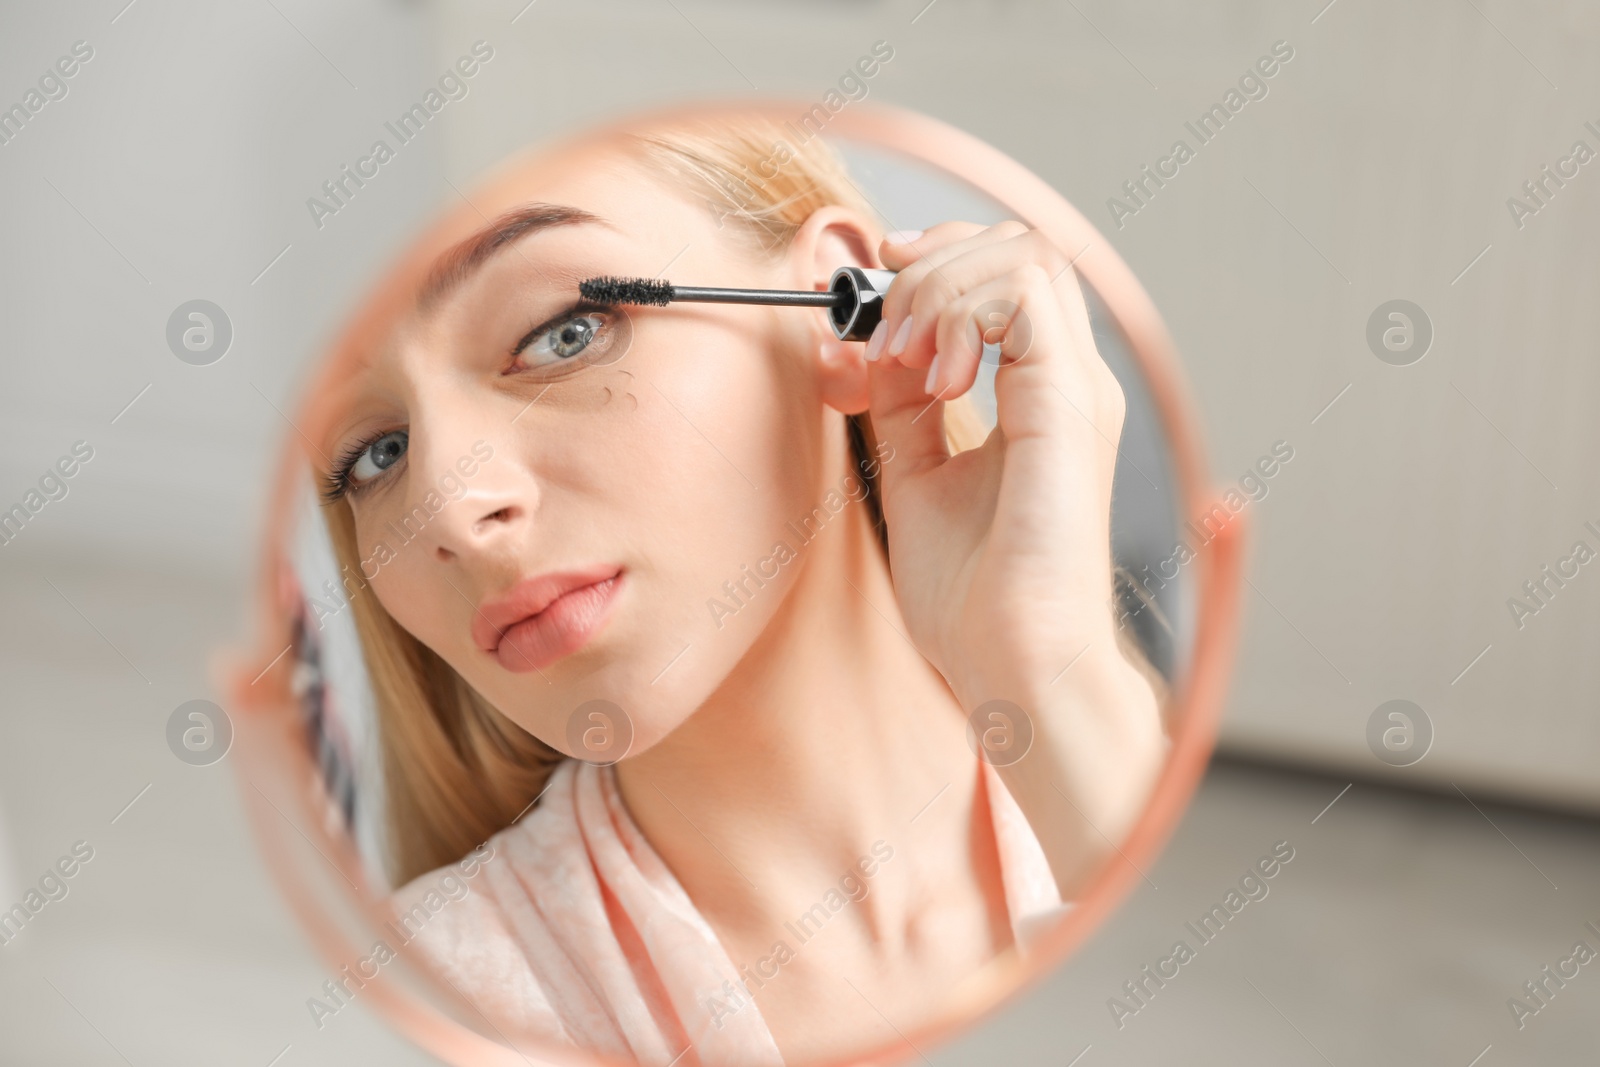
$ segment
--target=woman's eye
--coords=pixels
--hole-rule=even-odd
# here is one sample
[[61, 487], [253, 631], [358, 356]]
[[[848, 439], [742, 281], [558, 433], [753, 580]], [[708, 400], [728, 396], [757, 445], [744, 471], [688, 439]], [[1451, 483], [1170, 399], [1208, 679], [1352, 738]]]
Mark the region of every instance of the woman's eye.
[[398, 461], [405, 453], [408, 441], [408, 431], [400, 430], [383, 435], [371, 443], [359, 456], [349, 469], [349, 479], [356, 484], [361, 484], [375, 477]]
[[566, 319], [547, 330], [523, 350], [522, 356], [533, 365], [548, 367], [574, 358], [583, 353], [595, 340], [606, 322], [601, 315], [585, 313]]

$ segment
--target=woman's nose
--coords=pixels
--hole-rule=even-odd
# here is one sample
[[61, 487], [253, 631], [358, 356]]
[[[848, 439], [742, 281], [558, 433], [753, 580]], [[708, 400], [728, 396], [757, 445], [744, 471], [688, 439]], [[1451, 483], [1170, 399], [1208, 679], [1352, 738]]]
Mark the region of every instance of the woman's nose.
[[[414, 516], [419, 508], [429, 514], [423, 546], [437, 561], [448, 562], [489, 554], [513, 552], [527, 540], [528, 526], [538, 509], [539, 490], [532, 472], [495, 443], [440, 432], [441, 427], [414, 426], [411, 438], [411, 499], [408, 503]], [[418, 472], [444, 471], [437, 479], [415, 478]]]
[[525, 503], [505, 492], [470, 490], [461, 499], [450, 502], [437, 518], [433, 550], [435, 558], [443, 562], [492, 552], [519, 539], [530, 512]]

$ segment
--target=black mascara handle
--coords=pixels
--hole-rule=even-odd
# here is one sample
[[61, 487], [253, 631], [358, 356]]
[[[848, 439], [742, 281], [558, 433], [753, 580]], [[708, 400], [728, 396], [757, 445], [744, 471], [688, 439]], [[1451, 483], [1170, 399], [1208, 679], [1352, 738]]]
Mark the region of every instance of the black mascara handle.
[[831, 277], [828, 295], [842, 294], [846, 297], [830, 308], [829, 319], [836, 337], [841, 340], [867, 341], [881, 320], [884, 297], [896, 275], [896, 271], [845, 266], [837, 269]]

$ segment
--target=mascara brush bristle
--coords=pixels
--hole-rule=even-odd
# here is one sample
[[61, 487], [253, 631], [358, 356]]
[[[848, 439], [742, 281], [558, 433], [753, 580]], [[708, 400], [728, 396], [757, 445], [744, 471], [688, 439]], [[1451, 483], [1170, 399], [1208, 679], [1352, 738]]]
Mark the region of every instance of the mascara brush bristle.
[[601, 304], [630, 304], [664, 306], [672, 300], [674, 287], [670, 282], [638, 278], [622, 278], [603, 276], [580, 282], [580, 293], [585, 299]]

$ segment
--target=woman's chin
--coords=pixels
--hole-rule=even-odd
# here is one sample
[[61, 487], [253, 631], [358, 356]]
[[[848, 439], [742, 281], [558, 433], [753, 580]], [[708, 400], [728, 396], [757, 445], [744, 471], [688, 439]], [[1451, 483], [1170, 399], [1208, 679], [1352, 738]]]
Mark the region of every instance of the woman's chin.
[[[604, 764], [635, 758], [662, 742], [690, 719], [709, 693], [685, 678], [675, 685], [657, 672], [640, 672], [629, 665], [645, 658], [596, 654], [586, 672], [571, 680], [562, 679], [560, 670], [509, 677], [502, 671], [489, 688], [477, 687], [508, 718], [550, 746], [574, 758]], [[594, 650], [586, 650], [581, 658], [589, 659]]]

